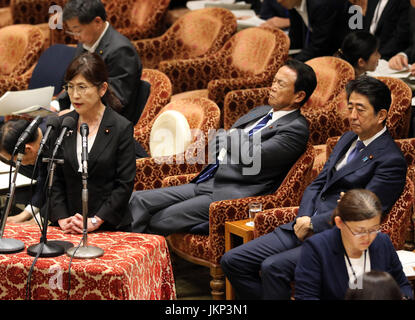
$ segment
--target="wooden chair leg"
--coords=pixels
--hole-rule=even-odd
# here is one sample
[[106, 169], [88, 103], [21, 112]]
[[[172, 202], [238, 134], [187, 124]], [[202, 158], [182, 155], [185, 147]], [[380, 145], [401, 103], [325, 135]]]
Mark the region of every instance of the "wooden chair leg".
[[215, 300], [224, 300], [225, 298], [225, 277], [223, 272], [221, 268], [217, 266], [211, 266], [210, 269], [210, 274], [212, 278], [211, 282], [210, 283], [212, 299]]

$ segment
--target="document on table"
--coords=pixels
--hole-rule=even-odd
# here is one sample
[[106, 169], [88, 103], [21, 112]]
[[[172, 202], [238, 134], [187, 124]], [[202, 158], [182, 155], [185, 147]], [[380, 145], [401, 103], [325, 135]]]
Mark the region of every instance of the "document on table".
[[367, 75], [374, 77], [380, 76], [384, 76], [396, 78], [401, 78], [399, 79], [405, 78], [410, 76], [411, 72], [409, 71], [410, 65], [409, 66], [409, 67], [402, 70], [394, 70], [390, 68], [387, 61], [383, 59], [380, 59], [377, 67], [375, 71], [371, 72], [367, 72]]
[[407, 277], [414, 276], [415, 276], [415, 268], [414, 270], [415, 264], [415, 252], [403, 250], [398, 250], [397, 253], [403, 267], [404, 272]]

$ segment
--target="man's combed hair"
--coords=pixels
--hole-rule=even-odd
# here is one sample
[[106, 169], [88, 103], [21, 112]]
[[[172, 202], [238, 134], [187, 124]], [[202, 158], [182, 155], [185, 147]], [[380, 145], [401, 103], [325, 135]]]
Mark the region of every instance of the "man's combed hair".
[[374, 108], [376, 114], [382, 109], [389, 110], [391, 103], [391, 94], [390, 90], [386, 84], [379, 80], [370, 76], [362, 75], [356, 79], [349, 81], [346, 87], [347, 96], [347, 100], [349, 100], [350, 96], [353, 92], [366, 96], [370, 103]]
[[297, 78], [295, 82], [294, 87], [295, 92], [304, 91], [306, 95], [304, 99], [300, 102], [300, 106], [304, 105], [307, 101], [314, 91], [317, 85], [317, 80], [316, 75], [313, 69], [308, 65], [304, 63], [294, 59], [290, 59], [286, 61], [285, 66], [296, 72]]
[[103, 4], [100, 0], [69, 0], [65, 6], [63, 12], [63, 21], [67, 21], [72, 19], [77, 18], [81, 24], [88, 24], [93, 21], [96, 17], [100, 17], [104, 22], [107, 18], [105, 8]]

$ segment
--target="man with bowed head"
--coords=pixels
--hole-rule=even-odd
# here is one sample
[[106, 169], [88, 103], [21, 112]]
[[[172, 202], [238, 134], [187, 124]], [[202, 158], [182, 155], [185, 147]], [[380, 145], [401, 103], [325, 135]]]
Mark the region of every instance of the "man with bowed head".
[[387, 214], [404, 189], [407, 166], [404, 157], [385, 126], [387, 115], [391, 101], [390, 89], [378, 79], [366, 76], [361, 76], [355, 80], [350, 81], [346, 87], [350, 125], [352, 130], [342, 135], [317, 178], [306, 188], [301, 201], [297, 217], [294, 221], [277, 227], [274, 231], [227, 252], [221, 259], [222, 269], [232, 285], [238, 298], [245, 299], [289, 299], [291, 295], [290, 282], [294, 280], [294, 271], [301, 252], [303, 241], [314, 234], [331, 228], [330, 219], [342, 192], [355, 188], [370, 190], [382, 200], [382, 211]]
[[[296, 60], [289, 60], [278, 71], [274, 79], [269, 98], [269, 105], [256, 107], [236, 121], [230, 131], [221, 130], [209, 141], [210, 159], [214, 159], [213, 163], [205, 167], [199, 175], [188, 184], [178, 186], [134, 192], [129, 203], [133, 218], [132, 228], [134, 232], [148, 232], [166, 235], [178, 232], [185, 232], [209, 234], [209, 207], [212, 202], [217, 201], [269, 194], [275, 192], [292, 166], [305, 151], [309, 133], [306, 119], [300, 114], [300, 108], [314, 91], [317, 83], [315, 73], [311, 67]], [[246, 160], [247, 154], [253, 155], [253, 159]], [[255, 173], [250, 170], [254, 167], [258, 169]]]

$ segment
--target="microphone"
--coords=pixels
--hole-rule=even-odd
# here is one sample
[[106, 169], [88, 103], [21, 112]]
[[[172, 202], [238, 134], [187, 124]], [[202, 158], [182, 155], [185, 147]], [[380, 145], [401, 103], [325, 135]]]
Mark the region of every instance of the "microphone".
[[71, 117], [65, 117], [62, 122], [62, 128], [60, 134], [55, 143], [54, 150], [53, 149], [52, 159], [54, 158], [57, 152], [63, 141], [63, 139], [65, 135], [68, 130], [72, 130], [74, 129], [76, 124], [75, 120]]
[[51, 116], [47, 118], [46, 125], [47, 128], [45, 134], [42, 139], [40, 143], [39, 149], [37, 155], [38, 156], [40, 155], [42, 151], [44, 146], [48, 140], [50, 135], [51, 131], [54, 130], [58, 129], [60, 126], [61, 125], [60, 120], [57, 116]]
[[89, 128], [87, 124], [86, 123], [82, 123], [80, 127], [80, 131], [82, 139], [82, 150], [81, 154], [82, 166], [82, 171], [83, 173], [87, 173], [88, 150], [88, 139], [87, 139], [89, 132]]
[[[38, 127], [41, 122], [41, 118], [42, 117], [38, 116], [36, 118], [32, 120], [32, 122], [28, 125], [24, 131], [20, 136], [15, 146], [14, 152], [19, 149], [26, 144], [29, 139], [33, 136]], [[23, 153], [24, 149], [20, 151]]]

